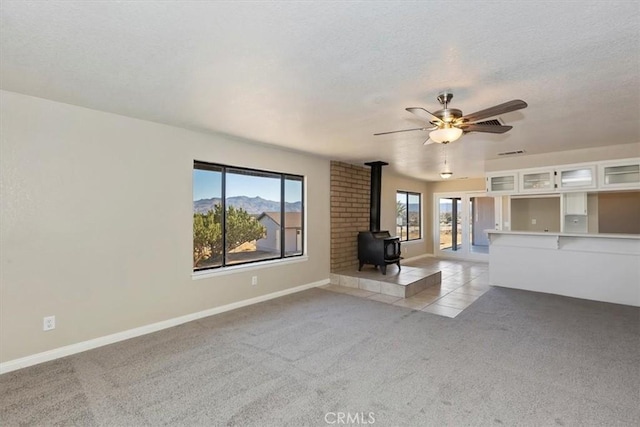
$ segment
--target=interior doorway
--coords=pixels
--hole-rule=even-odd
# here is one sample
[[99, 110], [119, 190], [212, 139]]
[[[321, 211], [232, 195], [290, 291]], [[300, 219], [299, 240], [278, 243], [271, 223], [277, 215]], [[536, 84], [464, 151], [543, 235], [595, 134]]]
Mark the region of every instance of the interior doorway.
[[497, 221], [496, 212], [500, 212], [500, 207], [496, 206], [502, 200], [489, 197], [482, 193], [448, 193], [448, 194], [434, 194], [435, 220], [434, 229], [438, 231], [434, 235], [434, 251], [437, 256], [462, 258], [488, 261], [489, 247], [489, 241], [486, 230], [496, 228]]

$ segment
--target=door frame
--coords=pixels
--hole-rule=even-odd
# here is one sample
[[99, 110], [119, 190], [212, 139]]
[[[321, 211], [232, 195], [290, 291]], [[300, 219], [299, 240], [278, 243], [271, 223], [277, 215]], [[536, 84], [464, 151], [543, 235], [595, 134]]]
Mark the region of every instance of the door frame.
[[[445, 192], [433, 194], [433, 252], [436, 257], [462, 259], [466, 260], [488, 262], [489, 260], [489, 254], [477, 253], [470, 250], [471, 246], [470, 235], [470, 217], [471, 213], [469, 207], [471, 199], [475, 197], [493, 197], [495, 205], [494, 212], [494, 217], [496, 229], [501, 224], [502, 198], [487, 194], [487, 191], [468, 191], [464, 192]], [[462, 230], [461, 249], [454, 251], [440, 249], [440, 232], [439, 209], [440, 205], [439, 200], [442, 198], [457, 198], [461, 199], [462, 213], [461, 211]]]

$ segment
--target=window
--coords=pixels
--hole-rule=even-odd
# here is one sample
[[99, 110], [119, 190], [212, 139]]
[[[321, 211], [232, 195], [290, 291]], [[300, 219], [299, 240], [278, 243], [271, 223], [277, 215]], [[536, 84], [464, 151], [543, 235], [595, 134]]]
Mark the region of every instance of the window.
[[396, 233], [401, 241], [417, 240], [421, 238], [421, 195], [417, 193], [398, 191], [396, 199], [397, 219], [396, 223], [397, 225]]
[[193, 173], [193, 270], [197, 271], [214, 268], [302, 255], [304, 237], [303, 177], [294, 175], [205, 163], [195, 161]]

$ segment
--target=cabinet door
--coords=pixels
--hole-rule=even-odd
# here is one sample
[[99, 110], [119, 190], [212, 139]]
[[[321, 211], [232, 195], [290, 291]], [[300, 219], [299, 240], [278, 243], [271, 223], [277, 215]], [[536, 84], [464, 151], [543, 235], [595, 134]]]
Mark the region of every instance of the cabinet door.
[[517, 192], [517, 174], [513, 174], [497, 175], [491, 175], [487, 176], [487, 192], [497, 194], [508, 194]]
[[520, 172], [520, 192], [547, 192], [555, 190], [554, 171], [550, 170], [544, 171]]
[[564, 207], [565, 215], [587, 215], [587, 193], [565, 193], [564, 196]]
[[640, 160], [636, 159], [629, 160], [631, 161], [612, 163], [605, 163], [601, 165], [599, 169], [600, 174], [600, 187], [605, 189], [614, 188], [640, 188]]
[[558, 188], [562, 190], [576, 190], [588, 188], [595, 188], [596, 184], [595, 175], [595, 166], [582, 166], [584, 167], [561, 169], [557, 170]]

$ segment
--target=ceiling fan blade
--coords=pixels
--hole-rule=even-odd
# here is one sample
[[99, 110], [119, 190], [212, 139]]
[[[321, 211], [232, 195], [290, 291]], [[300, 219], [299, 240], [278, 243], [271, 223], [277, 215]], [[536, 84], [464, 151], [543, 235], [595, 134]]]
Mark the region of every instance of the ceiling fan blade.
[[520, 100], [513, 100], [479, 111], [463, 116], [460, 120], [467, 122], [474, 122], [483, 119], [514, 111], [521, 109], [526, 108], [528, 104], [524, 101]]
[[410, 107], [405, 110], [414, 114], [423, 119], [425, 119], [429, 121], [430, 122], [441, 122], [442, 120], [428, 111], [421, 107]]
[[499, 134], [504, 133], [512, 129], [512, 126], [498, 126], [494, 125], [472, 124], [463, 124], [458, 127], [465, 132], [479, 132], [494, 133]]
[[423, 131], [428, 130], [425, 128], [412, 128], [414, 129], [410, 129], [400, 130], [387, 132], [377, 133], [373, 135], [375, 136], [390, 134], [403, 132], [416, 131]]

